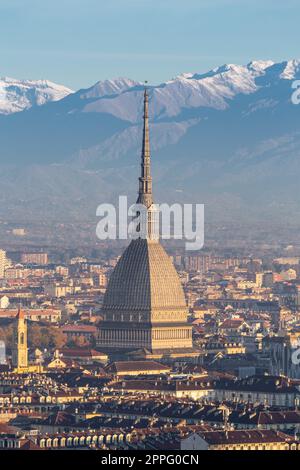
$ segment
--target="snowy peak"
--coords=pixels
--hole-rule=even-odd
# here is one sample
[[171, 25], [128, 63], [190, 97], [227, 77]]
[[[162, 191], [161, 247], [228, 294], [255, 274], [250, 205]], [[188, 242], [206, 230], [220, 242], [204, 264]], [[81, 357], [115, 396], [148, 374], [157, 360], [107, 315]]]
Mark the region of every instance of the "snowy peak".
[[[151, 143], [153, 150], [153, 167], [156, 177], [157, 199], [163, 202], [200, 202], [206, 205], [209, 220], [226, 224], [235, 216], [238, 223], [244, 216], [248, 224], [259, 219], [271, 223], [283, 220], [294, 226], [300, 218], [300, 194], [298, 189], [300, 174], [300, 133], [299, 128], [300, 106], [295, 106], [291, 99], [293, 91], [292, 83], [299, 78], [299, 59], [277, 63], [270, 61], [253, 61], [244, 65], [226, 64], [204, 73], [185, 73], [162, 83], [148, 87], [151, 125]], [[38, 106], [69, 94], [71, 90], [46, 81], [21, 81], [5, 78], [0, 83], [0, 113], [17, 112], [32, 106], [31, 110], [12, 116], [1, 116], [0, 137], [1, 146], [0, 159], [0, 217], [6, 220], [30, 220], [82, 220], [95, 220], [95, 209], [100, 202], [112, 202], [118, 194], [130, 194], [138, 174], [142, 131], [143, 99], [143, 84], [126, 78], [102, 81], [87, 89], [82, 89], [50, 105]]]
[[[248, 95], [254, 93], [264, 86], [272, 86], [281, 81], [300, 79], [300, 60], [293, 60], [277, 63], [270, 60], [253, 60], [246, 65], [224, 64], [205, 73], [184, 73], [172, 79], [155, 86], [149, 86], [151, 116], [155, 119], [171, 118], [179, 115], [183, 109], [205, 107], [222, 110], [228, 108], [237, 95]], [[115, 79], [100, 81], [88, 89], [82, 89], [75, 93], [75, 97], [79, 98], [80, 106], [71, 112], [98, 113], [107, 113], [123, 120], [135, 123], [141, 120], [142, 111], [141, 98], [140, 100], [142, 83], [128, 78], [115, 78]], [[53, 101], [61, 100], [72, 92], [69, 88], [44, 80], [33, 81], [5, 78], [0, 80], [0, 114], [9, 114], [21, 111]]]
[[[255, 93], [263, 86], [275, 84], [282, 80], [292, 80], [299, 76], [299, 61], [295, 60], [287, 62], [277, 63], [270, 60], [254, 60], [246, 65], [226, 64], [202, 74], [196, 73], [184, 73], [170, 80], [149, 88], [150, 100], [150, 108], [152, 119], [158, 119], [173, 118], [177, 116], [185, 109], [205, 107], [220, 110], [230, 108], [230, 102], [240, 95], [247, 95]], [[135, 123], [141, 121], [142, 109], [140, 95], [140, 89], [141, 83], [126, 79], [109, 80], [98, 82], [95, 86], [84, 92], [80, 92], [81, 98], [90, 98], [83, 108], [83, 112], [92, 112], [107, 113], [121, 119]]]
[[283, 71], [280, 76], [280, 78], [285, 79], [291, 80], [295, 79], [300, 78], [300, 59], [298, 60], [291, 60], [283, 63], [285, 66]]
[[142, 85], [141, 83], [127, 78], [116, 78], [116, 79], [100, 81], [86, 91], [85, 89], [81, 95], [82, 98], [100, 98], [105, 96], [109, 96], [121, 93], [131, 88]]
[[[247, 65], [225, 64], [204, 74], [192, 73], [184, 73], [157, 86], [149, 87], [151, 116], [155, 119], [171, 118], [179, 115], [184, 109], [204, 107], [223, 110], [230, 106], [230, 102], [239, 94], [248, 94], [255, 93], [260, 87], [256, 80], [258, 77], [266, 75], [267, 71], [275, 64], [271, 61], [254, 61]], [[140, 89], [141, 83], [126, 79], [119, 79], [110, 81], [99, 82], [93, 87], [87, 90], [81, 90], [79, 94], [81, 99], [88, 99], [83, 108], [83, 112], [91, 112], [108, 113], [118, 118], [135, 123], [141, 121], [142, 109], [140, 95]]]
[[275, 64], [273, 61], [269, 60], [263, 61], [265, 60], [252, 60], [247, 66], [247, 68], [251, 71], [258, 72], [256, 73], [262, 74], [266, 71], [265, 70], [271, 67]]
[[74, 92], [72, 90], [62, 85], [57, 84], [47, 80], [18, 80], [13, 78], [5, 77], [0, 79], [0, 114], [10, 114], [22, 111], [30, 108], [34, 106], [40, 106], [52, 101], [57, 101]]

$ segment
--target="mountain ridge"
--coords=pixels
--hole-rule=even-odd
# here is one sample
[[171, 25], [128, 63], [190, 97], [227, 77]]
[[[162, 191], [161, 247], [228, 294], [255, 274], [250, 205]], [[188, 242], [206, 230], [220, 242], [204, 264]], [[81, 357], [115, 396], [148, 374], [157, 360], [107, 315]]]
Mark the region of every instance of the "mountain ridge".
[[0, 114], [11, 114], [17, 112], [21, 112], [34, 106], [40, 106], [48, 102], [57, 101], [63, 98], [74, 91], [62, 85], [57, 84], [48, 80], [21, 80], [8, 77], [2, 77], [0, 80]]
[[[219, 220], [249, 216], [260, 219], [282, 217], [292, 220], [299, 216], [300, 199], [297, 184], [300, 174], [300, 107], [291, 102], [293, 81], [300, 79], [300, 59], [277, 63], [270, 61], [253, 61], [244, 66], [226, 64], [205, 73], [185, 73], [158, 85], [149, 85], [152, 162], [156, 200], [161, 201], [201, 202], [208, 206], [207, 216]], [[63, 219], [65, 210], [77, 217], [94, 217], [98, 203], [116, 200], [118, 194], [126, 194], [135, 199], [141, 146], [142, 104], [143, 83], [129, 79], [120, 78], [98, 82], [91, 87], [68, 94], [58, 101], [50, 100], [44, 104], [13, 113], [0, 115], [0, 139], [2, 143], [0, 185], [1, 217], [7, 217], [8, 212], [17, 216], [24, 205], [31, 216], [44, 217], [40, 200], [55, 218], [55, 209], [60, 199], [59, 217]]]

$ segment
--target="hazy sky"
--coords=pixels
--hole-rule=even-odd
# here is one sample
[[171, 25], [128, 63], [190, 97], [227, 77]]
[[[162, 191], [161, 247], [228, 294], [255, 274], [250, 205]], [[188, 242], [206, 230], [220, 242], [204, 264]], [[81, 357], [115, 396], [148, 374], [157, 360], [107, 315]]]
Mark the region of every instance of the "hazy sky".
[[75, 89], [89, 86], [101, 79], [123, 76], [157, 83], [183, 72], [202, 72], [224, 63], [246, 63], [255, 58], [281, 60], [300, 57], [300, 0], [294, 0], [11, 0], [0, 0], [0, 76], [10, 76], [18, 78], [47, 78], [67, 85]]

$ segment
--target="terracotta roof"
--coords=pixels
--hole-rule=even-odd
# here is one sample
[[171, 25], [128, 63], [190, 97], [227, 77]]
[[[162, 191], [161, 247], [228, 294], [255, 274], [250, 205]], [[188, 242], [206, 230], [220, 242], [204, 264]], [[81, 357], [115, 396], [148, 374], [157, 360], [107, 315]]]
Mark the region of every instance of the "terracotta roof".
[[223, 389], [228, 390], [245, 392], [250, 391], [254, 392], [277, 393], [297, 393], [297, 389], [287, 378], [280, 376], [264, 376], [257, 375], [255, 376], [251, 376], [244, 379], [234, 380], [226, 380], [226, 379], [218, 381], [215, 385], [217, 389]]
[[144, 371], [152, 371], [150, 370], [158, 371], [156, 370], [169, 371], [170, 369], [171, 368], [167, 366], [155, 361], [121, 361], [119, 362], [115, 362], [107, 367], [107, 369], [113, 369], [117, 372]]
[[270, 425], [291, 423], [295, 424], [299, 424], [300, 422], [300, 411], [296, 410], [292, 411], [289, 410], [285, 411], [263, 411], [259, 413], [258, 424]]
[[218, 327], [221, 329], [232, 329], [239, 328], [244, 322], [244, 320], [240, 319], [227, 319]]
[[80, 358], [81, 357], [97, 357], [105, 355], [105, 354], [96, 350], [92, 349], [89, 349], [63, 348], [59, 350], [59, 353], [62, 354], [63, 358], [72, 357]]
[[20, 430], [19, 428], [11, 425], [9, 425], [6, 423], [0, 423], [0, 435], [3, 434], [17, 434]]
[[89, 332], [93, 333], [97, 332], [97, 327], [90, 325], [66, 325], [62, 327], [62, 331], [65, 332]]
[[[36, 316], [52, 316], [57, 315], [61, 313], [61, 310], [55, 309], [32, 309], [24, 308], [26, 309], [22, 309], [22, 313], [25, 317]], [[6, 308], [4, 309], [0, 309], [0, 317], [7, 318], [14, 318], [18, 316], [19, 312], [17, 309], [14, 309]]]
[[47, 450], [40, 447], [32, 441], [29, 439], [25, 439], [20, 441], [20, 446], [19, 450]]
[[50, 415], [44, 420], [42, 424], [46, 424], [54, 426], [54, 425], [59, 426], [59, 425], [70, 426], [75, 425], [76, 421], [76, 419], [74, 415], [70, 413], [63, 411], [58, 411], [57, 413]]
[[225, 444], [250, 443], [256, 443], [260, 444], [266, 442], [287, 442], [293, 439], [289, 436], [280, 432], [272, 430], [236, 430], [232, 431], [217, 431], [207, 432], [201, 433], [201, 437], [210, 445]]

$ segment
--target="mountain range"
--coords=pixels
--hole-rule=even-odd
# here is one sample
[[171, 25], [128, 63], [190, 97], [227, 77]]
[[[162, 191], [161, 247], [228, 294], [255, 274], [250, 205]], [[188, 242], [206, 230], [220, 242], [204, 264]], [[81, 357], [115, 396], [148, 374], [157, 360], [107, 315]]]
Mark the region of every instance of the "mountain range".
[[47, 80], [18, 80], [8, 77], [0, 78], [0, 113], [5, 115], [23, 111], [35, 106], [39, 106], [52, 101], [57, 101], [72, 93], [72, 90], [62, 85], [57, 84]]
[[[217, 222], [264, 221], [282, 220], [300, 225], [299, 195], [300, 161], [300, 105], [292, 104], [293, 82], [300, 79], [300, 59], [277, 63], [266, 61], [253, 61], [244, 66], [231, 64], [222, 66], [205, 73], [185, 73], [158, 85], [149, 86], [151, 147], [155, 199], [159, 202], [196, 202], [206, 204], [206, 218]], [[27, 81], [7, 79], [0, 79], [0, 217], [6, 220], [93, 220], [98, 203], [116, 201], [119, 194], [127, 194], [133, 202], [136, 196], [141, 144], [143, 96], [143, 83], [124, 78], [101, 81], [89, 88], [75, 91], [48, 81]]]

